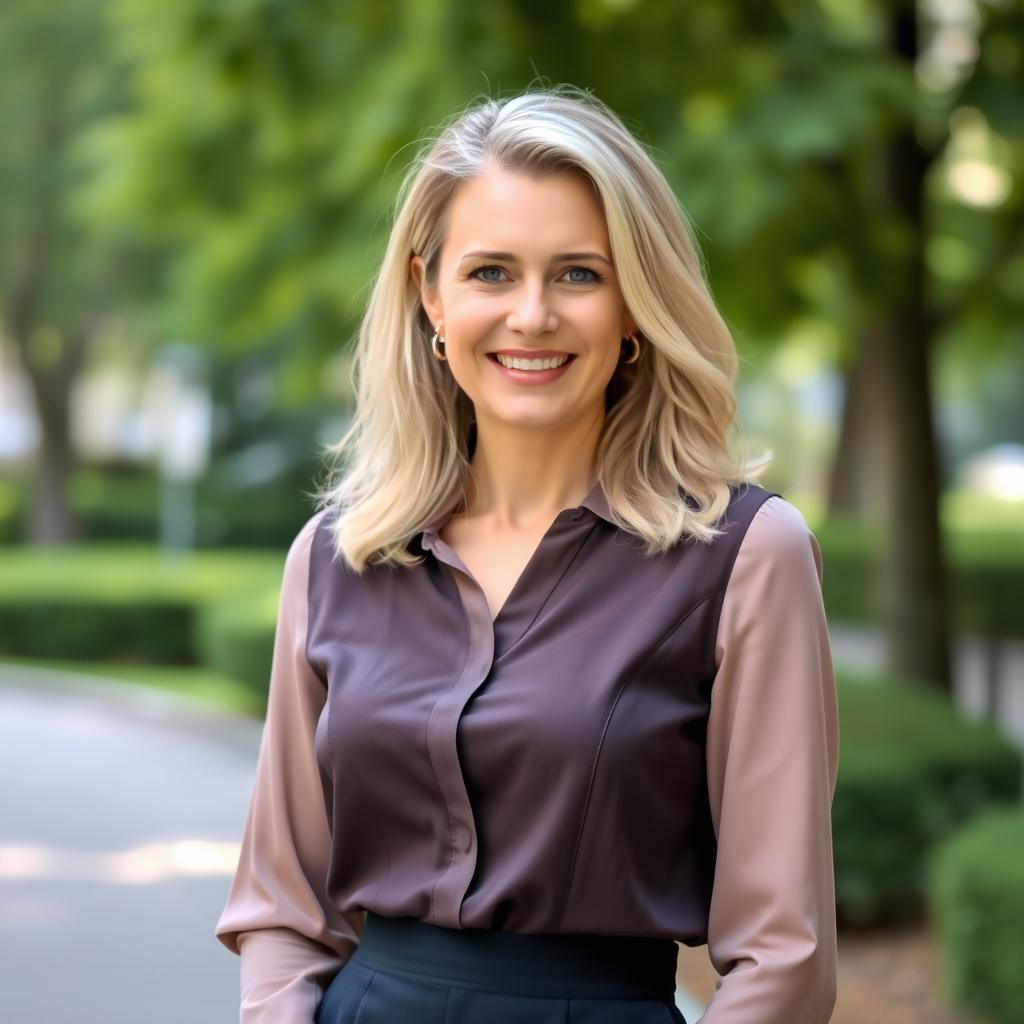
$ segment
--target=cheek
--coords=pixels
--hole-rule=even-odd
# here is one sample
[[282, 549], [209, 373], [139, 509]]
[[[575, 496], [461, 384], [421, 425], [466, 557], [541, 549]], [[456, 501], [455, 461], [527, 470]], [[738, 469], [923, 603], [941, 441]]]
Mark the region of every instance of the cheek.
[[502, 314], [499, 304], [479, 293], [465, 292], [453, 298], [446, 306], [447, 313], [446, 322], [456, 334], [472, 337], [481, 330], [491, 328], [494, 323], [501, 320]]
[[492, 318], [468, 311], [446, 322], [445, 334], [448, 339], [447, 352], [454, 373], [479, 374], [483, 368], [479, 365], [479, 361], [486, 358], [482, 353], [499, 338], [503, 336], [500, 329], [496, 329]]
[[591, 319], [585, 329], [581, 329], [581, 333], [596, 362], [609, 368], [614, 367], [620, 356], [622, 345], [622, 337], [619, 331], [619, 314], [607, 310]]
[[579, 328], [587, 337], [599, 343], [604, 340], [617, 338], [623, 310], [623, 304], [609, 293], [593, 296], [593, 301], [581, 304], [571, 312]]

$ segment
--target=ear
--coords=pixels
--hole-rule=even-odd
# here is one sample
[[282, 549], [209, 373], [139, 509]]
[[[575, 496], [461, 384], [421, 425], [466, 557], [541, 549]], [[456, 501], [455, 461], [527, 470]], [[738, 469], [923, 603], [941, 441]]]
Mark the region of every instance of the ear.
[[426, 266], [422, 258], [418, 255], [411, 258], [410, 265], [410, 270], [412, 278], [420, 294], [420, 300], [434, 328], [443, 321], [443, 310], [437, 294], [437, 289], [426, 284]]

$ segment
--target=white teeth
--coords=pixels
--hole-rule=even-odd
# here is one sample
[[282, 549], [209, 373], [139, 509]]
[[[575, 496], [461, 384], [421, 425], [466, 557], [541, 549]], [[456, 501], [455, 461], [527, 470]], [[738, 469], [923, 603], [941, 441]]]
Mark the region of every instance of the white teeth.
[[543, 359], [527, 359], [511, 357], [503, 354], [496, 354], [497, 359], [504, 367], [520, 370], [543, 370], [559, 367], [569, 360], [569, 356], [565, 355]]

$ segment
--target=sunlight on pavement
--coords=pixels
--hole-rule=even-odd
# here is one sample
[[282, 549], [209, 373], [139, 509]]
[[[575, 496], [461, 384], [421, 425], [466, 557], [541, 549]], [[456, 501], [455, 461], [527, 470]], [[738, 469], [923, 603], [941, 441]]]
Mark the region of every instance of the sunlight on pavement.
[[239, 856], [239, 842], [181, 839], [166, 842], [145, 844], [121, 851], [110, 852], [61, 849], [53, 846], [0, 844], [0, 881], [36, 879], [89, 881], [125, 885], [142, 885], [182, 876], [229, 876], [234, 872]]

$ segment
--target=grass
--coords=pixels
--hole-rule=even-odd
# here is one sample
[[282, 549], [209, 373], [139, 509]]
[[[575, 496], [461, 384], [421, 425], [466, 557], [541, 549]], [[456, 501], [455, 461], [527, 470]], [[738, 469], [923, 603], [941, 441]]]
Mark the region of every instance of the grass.
[[78, 675], [148, 686], [182, 696], [212, 709], [249, 716], [258, 716], [258, 702], [251, 689], [236, 680], [201, 667], [175, 666], [162, 666], [117, 662], [94, 662], [51, 659], [35, 659], [4, 656], [0, 662], [0, 667], [19, 666], [57, 671], [73, 676]]

